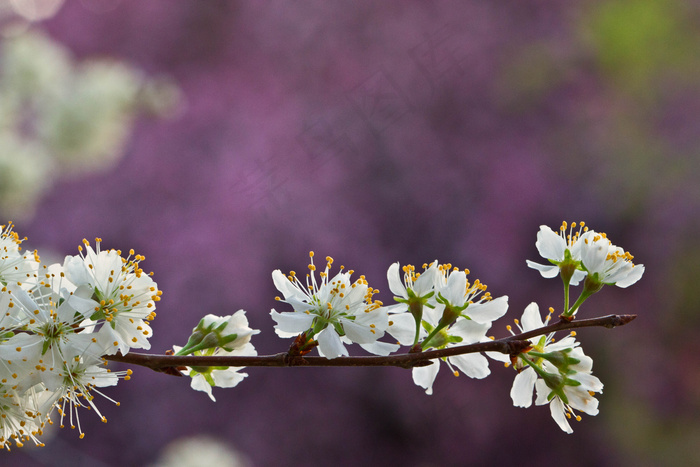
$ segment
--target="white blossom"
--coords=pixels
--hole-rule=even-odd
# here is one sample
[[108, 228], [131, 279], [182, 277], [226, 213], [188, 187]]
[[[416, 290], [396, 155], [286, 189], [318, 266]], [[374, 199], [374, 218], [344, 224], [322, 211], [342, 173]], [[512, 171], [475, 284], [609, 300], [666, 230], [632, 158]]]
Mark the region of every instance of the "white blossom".
[[148, 340], [153, 333], [148, 323], [155, 318], [155, 303], [160, 300], [161, 293], [152, 278], [141, 269], [139, 263], [145, 258], [130, 251], [128, 258], [123, 258], [118, 250], [100, 251], [101, 238], [96, 241], [96, 252], [84, 239], [85, 252], [80, 248], [80, 255], [66, 257], [64, 262], [65, 276], [75, 287], [75, 294], [93, 299], [96, 305], [90, 319], [101, 322], [99, 332], [102, 337], [113, 344], [109, 352], [127, 354], [130, 348], [150, 349], [150, 344]]
[[591, 277], [597, 282], [605, 284], [613, 284], [624, 289], [637, 282], [642, 276], [645, 270], [644, 265], [636, 265], [632, 263], [633, 256], [629, 252], [625, 252], [622, 248], [615, 245], [607, 238], [606, 234], [590, 231], [582, 237], [581, 258], [583, 266]]
[[277, 299], [292, 305], [294, 311], [279, 313], [273, 309], [270, 314], [276, 322], [275, 331], [281, 337], [292, 337], [308, 330], [317, 341], [320, 354], [328, 358], [334, 358], [348, 355], [345, 343], [359, 343], [365, 350], [378, 355], [387, 355], [399, 347], [395, 345], [376, 341], [384, 335], [388, 325], [387, 311], [381, 307], [381, 302], [375, 302], [371, 297], [376, 291], [369, 287], [363, 275], [353, 283], [350, 279], [352, 271], [345, 272], [341, 271], [331, 278], [329, 273], [333, 260], [328, 256], [325, 271], [320, 272], [320, 280], [316, 279], [313, 261], [313, 251], [311, 254], [310, 274], [306, 276], [306, 284], [302, 284], [293, 272], [286, 276], [277, 269], [271, 274], [276, 287], [283, 295], [285, 299]]
[[543, 278], [553, 278], [559, 275], [561, 268], [568, 266], [572, 268], [570, 280], [570, 284], [576, 286], [585, 277], [586, 273], [577, 267], [580, 260], [580, 252], [581, 244], [580, 239], [581, 233], [589, 231], [583, 222], [579, 222], [579, 230], [574, 230], [578, 224], [574, 223], [569, 227], [567, 222], [563, 222], [559, 230], [559, 233], [555, 233], [551, 228], [545, 225], [541, 225], [537, 235], [536, 247], [541, 256], [549, 261], [550, 264], [545, 265], [526, 260], [528, 266], [539, 271]]
[[[453, 375], [459, 377], [459, 371], [472, 378], [482, 379], [489, 375], [490, 371], [486, 357], [479, 353], [470, 353], [432, 360], [432, 365], [412, 368], [413, 383], [426, 389], [426, 394], [431, 395], [433, 391], [432, 387], [440, 368], [440, 360], [444, 361]], [[443, 329], [433, 341], [431, 348], [439, 349], [488, 341], [486, 333], [492, 324], [481, 324], [467, 318], [459, 318], [453, 325], [448, 328]], [[425, 321], [436, 325], [439, 319], [434, 310], [427, 309], [424, 315]]]
[[[537, 389], [536, 405], [543, 405], [549, 403], [552, 417], [562, 430], [568, 433], [574, 432], [567, 421], [572, 417], [579, 421], [581, 417], [573, 411], [577, 410], [592, 415], [598, 414], [598, 401], [592, 394], [602, 392], [603, 385], [598, 378], [592, 375], [592, 359], [585, 355], [572, 334], [554, 343], [552, 334], [530, 339], [533, 348], [517, 358], [516, 365], [517, 373], [510, 394], [514, 405], [518, 407], [528, 407], [532, 406], [533, 390]], [[544, 326], [536, 303], [531, 303], [525, 310], [518, 325], [522, 332], [527, 332]]]
[[[189, 367], [181, 371], [183, 375], [191, 377], [191, 387], [195, 390], [204, 392], [209, 396], [212, 401], [216, 401], [212, 391], [212, 387], [222, 387], [227, 388], [234, 387], [249, 375], [240, 371], [246, 367], [223, 367]], [[258, 354], [250, 341], [233, 350], [229, 351], [219, 347], [200, 351], [195, 351], [192, 355], [199, 356], [254, 356]], [[172, 346], [176, 354], [183, 349], [178, 346]]]

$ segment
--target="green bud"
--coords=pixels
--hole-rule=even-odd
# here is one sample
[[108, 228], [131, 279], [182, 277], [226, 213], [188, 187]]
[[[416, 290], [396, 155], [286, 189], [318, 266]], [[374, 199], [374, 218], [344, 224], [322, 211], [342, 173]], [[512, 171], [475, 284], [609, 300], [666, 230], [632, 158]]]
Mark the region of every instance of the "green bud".
[[443, 329], [434, 335], [430, 341], [430, 346], [439, 349], [445, 347], [448, 342], [449, 342], [449, 338], [447, 334]]
[[214, 332], [210, 332], [201, 341], [198, 346], [199, 349], [214, 348], [219, 346], [219, 335]]
[[546, 384], [552, 391], [548, 396], [547, 400], [551, 400], [555, 395], [559, 397], [564, 403], [568, 404], [568, 399], [564, 391], [564, 387], [566, 384], [566, 378], [565, 378], [559, 374], [554, 374], [543, 371], [538, 373], [542, 378]]
[[438, 327], [445, 327], [449, 326], [455, 322], [460, 315], [460, 310], [456, 309], [456, 308], [446, 304], [443, 314], [438, 323]]
[[598, 278], [598, 272], [593, 274], [588, 274], [584, 280], [582, 295], [583, 296], [587, 297], [601, 290], [605, 284], [601, 282]]
[[191, 347], [199, 344], [202, 340], [206, 334], [205, 332], [199, 331], [196, 327], [194, 331], [191, 335], [185, 347]]
[[422, 319], [423, 311], [423, 301], [419, 298], [415, 298], [409, 299], [408, 304], [408, 310], [412, 315], [418, 323]]
[[577, 266], [576, 262], [563, 261], [560, 265], [559, 264], [561, 277], [565, 284], [569, 284], [570, 281], [573, 276], [575, 271], [577, 270]]

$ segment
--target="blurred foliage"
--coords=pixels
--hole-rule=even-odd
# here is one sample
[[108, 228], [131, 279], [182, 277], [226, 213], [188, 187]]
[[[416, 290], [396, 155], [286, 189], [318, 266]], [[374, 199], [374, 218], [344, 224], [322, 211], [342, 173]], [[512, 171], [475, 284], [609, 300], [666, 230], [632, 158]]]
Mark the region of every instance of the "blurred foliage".
[[675, 328], [690, 325], [684, 329], [693, 330], [700, 324], [700, 288], [698, 284], [700, 280], [700, 247], [688, 241], [692, 246], [684, 246], [677, 256], [677, 261], [674, 261], [668, 283], [670, 295], [674, 300], [673, 306], [675, 310], [670, 324]]
[[673, 0], [615, 0], [598, 3], [590, 12], [590, 18], [584, 23], [590, 40], [596, 52], [596, 59], [602, 71], [609, 76], [620, 90], [637, 98], [651, 97], [662, 79], [671, 76], [674, 80], [689, 81], [698, 77], [700, 35], [697, 29], [697, 12], [688, 11], [689, 7], [683, 3]]
[[36, 29], [9, 36], [0, 42], [0, 186], [0, 213], [13, 219], [30, 217], [37, 202], [57, 179], [112, 168], [122, 156], [136, 116], [145, 111], [160, 116], [172, 115], [179, 101], [178, 89], [167, 80], [148, 78], [128, 64], [109, 58], [89, 59], [76, 63], [67, 49]]

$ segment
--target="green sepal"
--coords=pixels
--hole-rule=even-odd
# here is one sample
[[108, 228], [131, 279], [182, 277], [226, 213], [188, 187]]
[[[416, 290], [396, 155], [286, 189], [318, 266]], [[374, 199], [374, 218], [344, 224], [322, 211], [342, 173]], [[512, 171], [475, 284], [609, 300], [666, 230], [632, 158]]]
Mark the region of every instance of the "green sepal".
[[232, 351], [235, 349], [233, 348], [227, 348], [226, 345], [236, 340], [238, 336], [236, 335], [238, 334], [232, 334], [230, 335], [219, 339], [219, 346], [223, 348], [228, 351]]
[[48, 350], [51, 344], [51, 340], [49, 339], [45, 339], [43, 342], [42, 346], [42, 350], [41, 355], [43, 356]]
[[0, 335], [0, 340], [5, 340], [10, 338], [14, 336], [16, 334], [12, 331], [7, 331], [1, 334]]
[[185, 355], [200, 351], [204, 351], [210, 349], [214, 349], [218, 347], [219, 337], [215, 333], [211, 332], [204, 336], [194, 345], [190, 345], [190, 341], [192, 340], [192, 335], [187, 345], [178, 351], [175, 355]]
[[553, 364], [563, 375], [568, 375], [576, 373], [575, 370], [570, 370], [569, 366], [579, 364], [580, 360], [567, 355], [574, 349], [570, 348], [559, 351], [555, 351], [546, 353], [542, 353], [535, 351], [529, 351], [530, 355], [546, 360]]

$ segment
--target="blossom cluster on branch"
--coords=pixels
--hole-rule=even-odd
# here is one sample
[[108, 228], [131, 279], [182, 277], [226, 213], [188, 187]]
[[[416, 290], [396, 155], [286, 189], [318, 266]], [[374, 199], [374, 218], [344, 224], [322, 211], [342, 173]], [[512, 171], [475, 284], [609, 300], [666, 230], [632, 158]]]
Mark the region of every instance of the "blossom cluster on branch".
[[149, 349], [152, 332], [149, 323], [155, 316], [155, 305], [161, 294], [152, 278], [141, 269], [139, 263], [145, 258], [132, 252], [124, 258], [118, 250], [101, 251], [99, 238], [95, 250], [85, 239], [78, 255], [66, 257], [63, 264], [43, 265], [37, 252], [23, 253], [20, 245], [22, 241], [11, 224], [2, 227], [0, 234], [0, 364], [0, 445], [8, 448], [13, 439], [19, 447], [26, 440], [42, 445], [38, 439], [46, 423], [52, 423], [52, 413], [57, 410], [60, 426], [66, 420], [83, 435], [79, 419], [79, 408], [90, 407], [106, 422], [93, 400], [96, 393], [102, 395], [100, 388], [116, 385], [120, 378], [129, 379], [132, 370], [114, 372], [104, 367], [102, 356], [118, 353], [127, 354], [131, 348]]
[[[585, 355], [573, 332], [559, 340], [554, 340], [554, 331], [596, 325], [611, 327], [629, 322], [634, 316], [614, 316], [573, 322], [584, 301], [607, 285], [626, 287], [640, 280], [645, 266], [633, 264], [631, 255], [608, 240], [605, 234], [589, 230], [584, 224], [563, 224], [557, 233], [543, 225], [537, 235], [536, 248], [550, 264], [527, 263], [546, 278], [561, 277], [564, 285], [564, 306], [558, 323], [550, 324], [553, 308], [543, 321], [537, 304], [531, 302], [515, 325], [521, 333], [499, 340], [486, 336], [494, 321], [507, 313], [508, 296], [493, 297], [482, 282], [468, 279], [470, 272], [434, 260], [418, 272], [414, 266], [395, 263], [388, 268], [387, 278], [395, 303], [388, 306], [373, 297], [377, 292], [362, 275], [352, 282], [352, 270], [331, 273], [333, 259], [327, 256], [324, 270], [317, 272], [313, 251], [305, 278], [275, 270], [271, 276], [282, 297], [275, 298], [291, 307], [291, 311], [270, 310], [278, 336], [294, 339], [287, 353], [258, 357], [250, 338], [261, 331], [250, 328], [244, 309], [227, 316], [208, 315], [202, 318], [183, 347], [176, 346], [165, 356], [134, 354], [131, 349], [150, 349], [151, 323], [161, 294], [152, 278], [138, 266], [144, 258], [131, 251], [125, 258], [119, 250], [101, 250], [98, 238], [94, 250], [85, 239], [78, 255], [66, 257], [63, 264], [43, 265], [36, 251], [24, 254], [11, 223], [0, 232], [0, 394], [0, 444], [9, 449], [12, 440], [19, 446], [29, 440], [40, 445], [39, 437], [55, 411], [62, 427], [65, 419], [80, 431], [79, 408], [91, 408], [104, 420], [93, 400], [96, 393], [114, 402], [99, 389], [130, 378], [131, 370], [112, 372], [101, 364], [109, 360], [129, 362], [172, 374], [190, 376], [192, 389], [206, 392], [213, 401], [212, 387], [234, 387], [249, 375], [240, 371], [246, 366], [290, 366], [326, 362], [324, 366], [359, 365], [394, 365], [412, 369], [413, 381], [431, 395], [442, 360], [453, 374], [480, 379], [490, 375], [489, 357], [517, 370], [510, 396], [515, 406], [530, 407], [535, 394], [535, 405], [549, 404], [553, 419], [567, 434], [572, 432], [568, 419], [581, 419], [577, 412], [596, 415], [603, 384], [592, 373], [592, 359]], [[354, 343], [377, 357], [350, 357], [347, 346]], [[569, 288], [583, 282], [583, 288], [575, 303], [569, 304]], [[403, 345], [409, 352], [391, 356]], [[307, 356], [315, 348], [321, 357]]]

